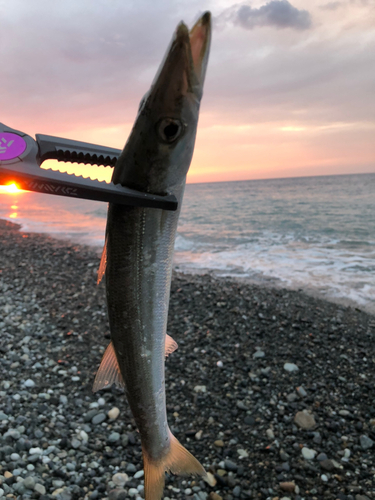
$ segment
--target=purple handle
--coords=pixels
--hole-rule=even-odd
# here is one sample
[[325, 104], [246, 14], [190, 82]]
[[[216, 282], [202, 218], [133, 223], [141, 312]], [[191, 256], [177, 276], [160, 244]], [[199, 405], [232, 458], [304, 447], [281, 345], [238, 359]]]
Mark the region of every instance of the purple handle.
[[20, 136], [16, 134], [8, 132], [0, 132], [0, 161], [12, 160], [16, 158], [22, 154], [26, 149], [27, 145], [25, 140]]

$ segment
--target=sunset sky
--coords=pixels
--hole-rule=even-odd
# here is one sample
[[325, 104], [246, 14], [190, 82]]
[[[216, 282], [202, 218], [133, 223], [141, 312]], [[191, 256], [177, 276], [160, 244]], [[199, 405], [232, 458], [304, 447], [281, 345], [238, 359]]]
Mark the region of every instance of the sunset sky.
[[0, 122], [30, 134], [43, 133], [122, 148], [135, 118], [139, 102], [149, 87], [176, 26], [182, 19], [190, 26], [204, 10], [211, 10], [214, 24], [213, 38], [195, 151], [188, 182], [199, 182], [367, 172], [375, 172], [375, 4], [373, 0], [328, 1], [324, 0], [283, 0], [240, 2], [225, 0], [159, 0], [63, 0], [14, 0], [7, 2], [0, 0], [1, 25], [0, 34], [1, 71]]

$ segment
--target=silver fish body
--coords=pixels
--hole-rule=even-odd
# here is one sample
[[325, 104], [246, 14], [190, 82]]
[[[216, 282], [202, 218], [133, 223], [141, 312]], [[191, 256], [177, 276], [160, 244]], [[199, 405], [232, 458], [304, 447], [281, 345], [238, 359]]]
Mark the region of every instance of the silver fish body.
[[178, 347], [166, 333], [174, 244], [186, 177], [193, 153], [204, 78], [207, 64], [211, 32], [210, 15], [206, 12], [189, 32], [183, 22], [178, 26], [170, 47], [149, 92], [142, 101], [136, 122], [114, 170], [113, 182], [154, 194], [174, 194], [178, 201], [178, 210], [173, 212], [149, 208], [109, 205], [106, 234], [106, 243], [101, 265], [101, 274], [106, 263], [105, 272], [109, 321], [112, 341], [104, 356], [94, 384], [94, 391], [114, 383], [124, 385], [129, 404], [140, 433], [144, 460], [146, 500], [158, 500], [162, 497], [165, 470], [176, 473], [204, 475], [205, 471], [199, 463], [174, 437], [168, 427], [166, 411], [164, 366], [165, 354]]

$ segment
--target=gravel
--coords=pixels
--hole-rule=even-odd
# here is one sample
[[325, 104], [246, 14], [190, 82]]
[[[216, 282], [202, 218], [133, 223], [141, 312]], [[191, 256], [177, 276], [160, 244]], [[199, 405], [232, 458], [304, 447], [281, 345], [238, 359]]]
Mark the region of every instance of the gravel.
[[[269, 288], [233, 280], [215, 279], [209, 275], [186, 275], [174, 273], [172, 284], [168, 333], [179, 343], [179, 349], [166, 360], [167, 415], [170, 427], [181, 443], [199, 459], [209, 473], [207, 480], [166, 476], [165, 498], [175, 499], [214, 500], [289, 498], [299, 500], [352, 500], [375, 499], [375, 416], [374, 389], [375, 357], [375, 318], [359, 310], [336, 305], [298, 292]], [[13, 224], [0, 220], [0, 497], [49, 500], [143, 498], [143, 467], [139, 437], [123, 392], [114, 387], [94, 395], [91, 390], [96, 371], [109, 340], [104, 286], [95, 284], [99, 257], [95, 249], [59, 241], [43, 235], [23, 233]]]

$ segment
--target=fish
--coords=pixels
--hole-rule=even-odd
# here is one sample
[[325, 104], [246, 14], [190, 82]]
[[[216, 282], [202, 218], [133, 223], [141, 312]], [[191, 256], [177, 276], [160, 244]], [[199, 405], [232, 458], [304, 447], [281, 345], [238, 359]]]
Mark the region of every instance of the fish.
[[158, 500], [162, 498], [166, 471], [183, 475], [206, 475], [203, 466], [173, 435], [168, 426], [166, 410], [165, 379], [165, 356], [176, 350], [178, 344], [166, 333], [175, 238], [187, 174], [193, 154], [199, 113], [211, 41], [211, 15], [206, 11], [190, 30], [182, 21], [177, 27], [163, 61], [148, 92], [142, 99], [134, 125], [123, 150], [114, 167], [112, 182], [144, 192], [160, 195], [174, 195], [179, 203], [176, 211], [122, 205], [110, 203], [108, 209], [105, 243], [98, 273], [98, 281], [105, 275], [107, 305], [111, 339], [96, 375], [93, 388], [94, 393], [113, 384], [123, 387], [140, 435], [144, 466], [145, 500]]

